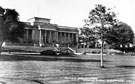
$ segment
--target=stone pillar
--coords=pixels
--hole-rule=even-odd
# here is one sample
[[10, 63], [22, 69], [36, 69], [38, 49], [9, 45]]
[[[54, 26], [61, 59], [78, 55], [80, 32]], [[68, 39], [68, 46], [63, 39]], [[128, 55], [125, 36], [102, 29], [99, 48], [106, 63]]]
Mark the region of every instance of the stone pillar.
[[76, 33], [76, 41], [77, 45], [76, 43], [76, 48], [78, 48], [79, 42], [78, 44], [78, 39], [79, 35], [80, 34]]
[[72, 33], [71, 36], [72, 42], [74, 42], [74, 33]]
[[58, 42], [60, 42], [60, 38], [59, 40], [60, 36], [60, 34], [61, 33], [57, 32], [58, 38], [57, 36]]
[[45, 37], [44, 41], [45, 39], [45, 45], [46, 43], [46, 34], [47, 36], [46, 32], [47, 33], [45, 29], [44, 33]]
[[64, 35], [63, 40], [65, 44], [66, 42], [66, 33], [64, 31]]
[[68, 43], [68, 33], [66, 33], [66, 43]]
[[50, 40], [49, 35], [49, 31], [47, 29], [46, 34], [46, 43], [49, 43], [49, 38]]
[[59, 42], [61, 43], [62, 41], [62, 32], [60, 32]]
[[72, 43], [72, 33], [70, 33], [70, 43]]
[[28, 44], [29, 36], [29, 30], [27, 28], [26, 33], [26, 38]]
[[40, 28], [39, 33], [39, 46], [42, 46], [42, 33]]
[[70, 44], [70, 33], [68, 33], [68, 41]]
[[32, 41], [34, 41], [35, 34], [35, 30], [32, 30]]
[[57, 43], [58, 41], [58, 37], [59, 39], [58, 34], [58, 33], [59, 32], [55, 31], [55, 39]]
[[78, 36], [79, 36], [77, 32], [76, 34], [76, 41], [78, 44]]
[[52, 32], [50, 30], [49, 39], [49, 43], [53, 42], [52, 41]]
[[52, 42], [54, 42], [56, 38], [55, 33], [55, 31], [52, 31]]
[[54, 38], [53, 33], [55, 32], [51, 31], [51, 43], [52, 43]]

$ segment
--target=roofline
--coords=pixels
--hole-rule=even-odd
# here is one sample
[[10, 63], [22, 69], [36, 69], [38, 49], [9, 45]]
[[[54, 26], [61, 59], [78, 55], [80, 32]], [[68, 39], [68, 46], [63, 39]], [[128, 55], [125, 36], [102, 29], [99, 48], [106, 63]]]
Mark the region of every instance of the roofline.
[[75, 28], [73, 29], [77, 28], [78, 30], [78, 27], [74, 27], [66, 26], [57, 25], [59, 29], [60, 28]]
[[52, 20], [48, 18], [37, 17], [33, 17], [27, 20], [28, 21], [35, 18], [36, 20], [36, 18], [41, 19], [48, 20]]

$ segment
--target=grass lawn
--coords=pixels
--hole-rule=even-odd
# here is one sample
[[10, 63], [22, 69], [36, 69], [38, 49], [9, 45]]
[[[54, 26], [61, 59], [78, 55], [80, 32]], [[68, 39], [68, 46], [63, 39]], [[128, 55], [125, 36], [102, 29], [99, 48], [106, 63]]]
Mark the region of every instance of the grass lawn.
[[[43, 82], [47, 82], [45, 81], [52, 83], [58, 82], [62, 82], [57, 84], [61, 84], [107, 84], [130, 84], [127, 82], [122, 82], [120, 83], [114, 82], [116, 80], [123, 80], [125, 81], [132, 80], [130, 81], [135, 83], [135, 57], [135, 56], [123, 55], [104, 55], [104, 64], [105, 68], [100, 68], [100, 54], [98, 55], [88, 55], [68, 56], [46, 56], [38, 54], [18, 54], [16, 55], [2, 55], [0, 60], [1, 66], [0, 72], [2, 72], [7, 70], [9, 70], [5, 73], [8, 74], [7, 77], [5, 77], [6, 75], [3, 75], [3, 78], [8, 78], [8, 80], [14, 81], [9, 78], [13, 78], [18, 77], [15, 75], [10, 75], [13, 70], [14, 74], [18, 74], [22, 79], [29, 79], [31, 76], [31, 80], [35, 80], [34, 77], [38, 79]], [[6, 47], [2, 49], [8, 50], [17, 51], [17, 50], [21, 52], [23, 51], [32, 52], [39, 52], [44, 50], [47, 49], [43, 47], [23, 46], [6, 46]], [[96, 78], [99, 80], [104, 80], [104, 82], [94, 82], [82, 80], [78, 80], [78, 78]], [[100, 51], [100, 49], [78, 49], [77, 52], [84, 52]], [[113, 80], [114, 81], [113, 82], [107, 82], [107, 80]], [[47, 77], [51, 79], [47, 81]], [[15, 79], [13, 80], [16, 81], [18, 81], [19, 80]], [[63, 82], [61, 81], [68, 81], [65, 83]], [[70, 79], [64, 79], [68, 77]], [[35, 75], [35, 72], [37, 73], [39, 73]], [[47, 83], [42, 83], [45, 84], [49, 84]], [[42, 74], [42, 76], [40, 75], [39, 74]], [[105, 50], [106, 52], [108, 51], [106, 50]], [[21, 75], [24, 74], [24, 76]]]
[[[135, 83], [135, 56], [127, 56], [109, 55], [104, 55], [104, 64], [105, 68], [100, 68], [100, 55], [89, 55], [71, 56], [52, 56], [34, 55], [13, 55], [11, 56], [6, 56], [0, 57], [4, 59], [0, 61], [4, 63], [1, 64], [6, 64], [2, 66], [4, 68], [0, 70], [3, 71], [6, 65], [6, 69], [9, 67], [11, 68], [7, 69], [15, 72], [14, 73], [19, 75], [20, 77], [20, 79], [24, 77], [27, 77], [24, 79], [29, 79], [31, 76], [31, 80], [35, 80], [34, 78], [35, 76], [36, 80], [40, 79], [39, 81], [45, 82], [42, 84], [46, 84], [46, 81], [51, 83], [52, 84], [52, 82], [56, 83], [57, 82], [61, 82], [56, 84], [131, 84], [130, 82], [125, 82], [129, 80], [134, 83], [131, 83], [133, 84]], [[85, 81], [85, 77], [87, 79], [96, 78], [99, 80], [104, 80], [103, 82], [97, 81]], [[14, 76], [10, 78], [15, 78], [16, 76], [17, 75], [12, 75], [10, 76]], [[120, 83], [117, 81], [122, 80], [125, 81]], [[107, 82], [107, 80], [114, 80], [111, 82]], [[78, 78], [83, 78], [82, 80], [78, 80]], [[9, 70], [7, 73], [10, 74], [11, 74]], [[20, 68], [16, 68], [17, 65]], [[51, 80], [47, 80], [48, 77]], [[35, 73], [39, 73], [35, 75], [34, 76]], [[13, 79], [17, 81], [19, 80], [15, 79]], [[15, 69], [19, 69], [19, 71], [17, 70]], [[24, 74], [24, 76], [21, 75]], [[40, 75], [41, 73], [42, 75], [42, 76]], [[116, 82], [114, 81], [117, 80]], [[67, 82], [62, 82], [65, 81]]]

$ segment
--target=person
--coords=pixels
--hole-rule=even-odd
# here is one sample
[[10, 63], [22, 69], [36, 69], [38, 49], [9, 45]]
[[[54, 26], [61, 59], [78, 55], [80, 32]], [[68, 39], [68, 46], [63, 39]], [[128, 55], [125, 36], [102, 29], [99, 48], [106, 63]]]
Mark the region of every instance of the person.
[[5, 47], [6, 43], [7, 42], [3, 42], [2, 45], [2, 47]]
[[57, 43], [53, 46], [55, 47], [57, 51], [60, 51], [60, 47], [59, 43]]
[[59, 44], [57, 43], [54, 45], [58, 48], [59, 48]]

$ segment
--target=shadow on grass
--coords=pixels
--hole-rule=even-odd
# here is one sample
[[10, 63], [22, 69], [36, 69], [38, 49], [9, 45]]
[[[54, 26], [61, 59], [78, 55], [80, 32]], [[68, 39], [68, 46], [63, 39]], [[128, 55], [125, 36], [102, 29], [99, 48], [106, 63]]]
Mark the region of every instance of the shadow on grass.
[[[100, 60], [98, 59], [86, 59], [75, 57], [69, 57], [67, 56], [68, 57], [59, 56], [61, 57], [57, 56], [40, 56], [42, 55], [38, 56], [38, 55], [31, 57], [33, 56], [29, 56], [23, 55], [25, 56], [21, 55], [22, 56], [14, 55], [5, 55], [0, 57], [0, 61], [58, 61], [71, 62], [100, 62]], [[105, 60], [104, 60], [104, 62], [110, 62]]]
[[123, 68], [131, 69], [135, 69], [135, 66], [129, 65], [124, 65], [120, 66], [116, 66], [116, 67]]

